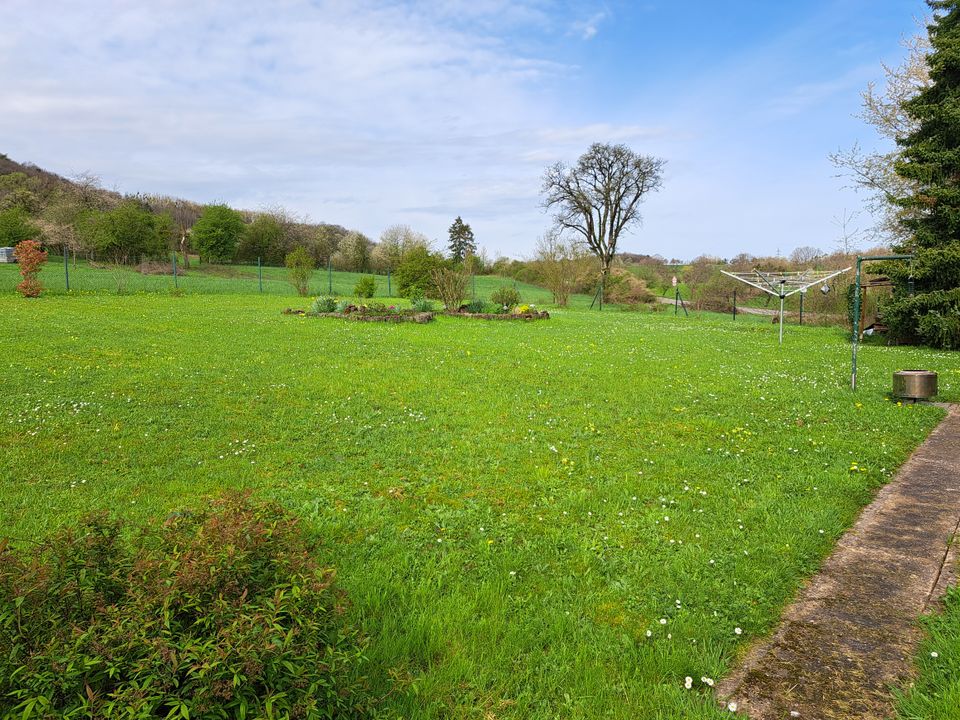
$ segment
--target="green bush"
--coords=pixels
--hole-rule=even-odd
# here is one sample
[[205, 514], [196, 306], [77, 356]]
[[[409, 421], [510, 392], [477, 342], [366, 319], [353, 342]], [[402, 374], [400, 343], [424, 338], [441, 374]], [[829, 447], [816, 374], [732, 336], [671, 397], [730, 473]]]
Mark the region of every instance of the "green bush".
[[423, 247], [415, 247], [406, 254], [394, 274], [398, 292], [401, 297], [413, 299], [416, 294], [435, 296], [435, 289], [433, 285], [432, 276], [433, 271], [443, 266], [444, 262], [442, 257]]
[[365, 708], [361, 687], [345, 679], [362, 660], [360, 637], [343, 623], [343, 595], [335, 588], [332, 571], [320, 566], [296, 519], [274, 504], [252, 503], [245, 495], [233, 494], [196, 513], [174, 513], [162, 524], [131, 533], [106, 515], [92, 517], [22, 554], [0, 544], [0, 713], [1, 717], [84, 718], [138, 718], [347, 717]]
[[480, 299], [476, 299], [468, 303], [464, 306], [467, 313], [488, 313], [492, 311], [488, 303]]
[[520, 303], [521, 298], [519, 293], [514, 287], [505, 285], [500, 287], [491, 294], [491, 301], [502, 308], [511, 308]]
[[355, 285], [354, 290], [355, 296], [359, 298], [372, 298], [376, 291], [376, 281], [374, 277], [368, 275], [360, 278]]
[[332, 313], [337, 311], [337, 301], [335, 298], [327, 296], [322, 296], [315, 299], [311, 305], [310, 310], [313, 313], [321, 314], [322, 313]]

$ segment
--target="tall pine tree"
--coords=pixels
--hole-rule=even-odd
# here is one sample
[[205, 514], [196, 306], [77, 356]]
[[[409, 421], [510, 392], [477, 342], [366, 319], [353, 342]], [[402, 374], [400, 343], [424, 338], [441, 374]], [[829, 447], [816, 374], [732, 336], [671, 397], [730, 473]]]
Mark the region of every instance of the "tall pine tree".
[[960, 349], [960, 0], [927, 0], [935, 16], [928, 28], [932, 50], [928, 57], [931, 85], [904, 104], [904, 109], [918, 124], [917, 129], [905, 138], [900, 138], [901, 156], [895, 168], [898, 174], [912, 183], [913, 191], [896, 201], [903, 209], [903, 222], [911, 234], [910, 239], [896, 248], [899, 252], [916, 254], [912, 263], [889, 263], [885, 268], [895, 285], [894, 298], [884, 307], [884, 315], [894, 339], [904, 342], [921, 342], [935, 347]]
[[452, 259], [456, 262], [462, 262], [466, 256], [476, 254], [476, 244], [474, 234], [469, 224], [463, 222], [461, 216], [457, 217], [449, 229], [449, 248]]

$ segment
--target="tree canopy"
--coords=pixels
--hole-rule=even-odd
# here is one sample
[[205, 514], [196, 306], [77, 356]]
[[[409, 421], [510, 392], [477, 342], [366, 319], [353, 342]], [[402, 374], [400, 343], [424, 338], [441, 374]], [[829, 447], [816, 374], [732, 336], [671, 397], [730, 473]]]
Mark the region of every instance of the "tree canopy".
[[655, 157], [637, 154], [625, 145], [595, 143], [581, 156], [573, 167], [558, 163], [548, 168], [544, 175], [542, 191], [546, 208], [554, 211], [556, 223], [561, 231], [574, 233], [600, 260], [602, 278], [608, 274], [610, 265], [616, 254], [618, 241], [625, 230], [641, 222], [640, 204], [645, 196], [661, 187], [664, 161]]
[[960, 348], [960, 117], [956, 109], [960, 104], [960, 7], [955, 1], [927, 0], [935, 17], [928, 27], [931, 51], [928, 57], [930, 84], [902, 105], [913, 124], [913, 130], [898, 140], [901, 150], [895, 168], [898, 175], [908, 181], [910, 191], [895, 200], [905, 210], [902, 221], [910, 236], [895, 249], [916, 255], [912, 263], [891, 263], [886, 269], [896, 287], [894, 301], [885, 309], [884, 316], [895, 337], [902, 341], [918, 341], [939, 347]]
[[236, 251], [238, 242], [243, 234], [245, 227], [242, 215], [224, 204], [206, 206], [191, 230], [191, 244], [203, 259], [215, 261], [232, 259]]
[[474, 234], [470, 225], [464, 222], [458, 215], [448, 230], [449, 238], [449, 248], [451, 255], [451, 259], [455, 262], [461, 262], [469, 255], [476, 254], [477, 248]]

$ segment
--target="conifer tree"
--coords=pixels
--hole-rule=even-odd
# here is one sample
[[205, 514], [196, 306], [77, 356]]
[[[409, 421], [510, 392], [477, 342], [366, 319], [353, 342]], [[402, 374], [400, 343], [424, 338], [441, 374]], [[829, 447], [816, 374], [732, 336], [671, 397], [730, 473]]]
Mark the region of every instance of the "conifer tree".
[[932, 50], [928, 57], [931, 84], [903, 105], [907, 114], [916, 121], [916, 129], [897, 141], [903, 150], [895, 172], [912, 183], [913, 192], [896, 200], [904, 211], [903, 223], [910, 232], [909, 238], [896, 248], [899, 252], [916, 254], [912, 262], [889, 263], [885, 269], [895, 284], [894, 298], [884, 307], [884, 316], [894, 339], [903, 342], [921, 342], [939, 348], [960, 349], [960, 0], [927, 0], [935, 16], [928, 28]]
[[449, 229], [449, 249], [451, 254], [451, 258], [456, 262], [462, 262], [466, 256], [476, 254], [477, 249], [474, 234], [469, 224], [463, 222], [462, 217], [458, 216]]

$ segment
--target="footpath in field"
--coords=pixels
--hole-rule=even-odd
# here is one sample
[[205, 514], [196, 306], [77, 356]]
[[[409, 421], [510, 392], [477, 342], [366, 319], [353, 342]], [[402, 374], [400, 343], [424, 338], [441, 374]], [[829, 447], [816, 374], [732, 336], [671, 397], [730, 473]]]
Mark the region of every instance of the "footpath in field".
[[861, 515], [855, 526], [842, 538], [824, 566], [785, 611], [780, 625], [771, 638], [752, 649], [735, 673], [718, 686], [718, 695], [724, 703], [736, 702], [738, 710], [756, 720], [804, 719], [827, 720], [856, 718], [878, 720], [892, 716], [891, 686], [901, 686], [909, 681], [913, 659], [922, 634], [915, 620], [946, 591], [956, 559], [951, 544], [960, 524], [960, 408], [953, 406], [949, 414]]

